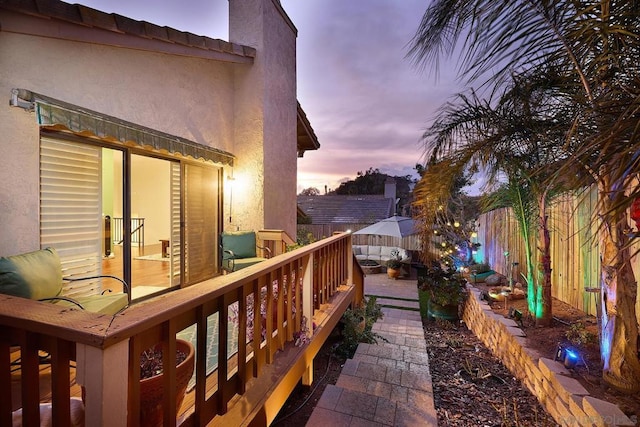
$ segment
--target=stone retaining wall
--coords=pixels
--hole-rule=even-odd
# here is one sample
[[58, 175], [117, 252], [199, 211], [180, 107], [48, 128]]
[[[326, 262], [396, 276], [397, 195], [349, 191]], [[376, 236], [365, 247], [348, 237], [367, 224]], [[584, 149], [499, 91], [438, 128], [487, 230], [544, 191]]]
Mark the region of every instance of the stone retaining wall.
[[563, 364], [541, 356], [537, 351], [527, 347], [525, 335], [515, 321], [494, 313], [489, 305], [481, 299], [481, 291], [474, 287], [469, 286], [470, 294], [462, 317], [467, 326], [504, 364], [538, 399], [546, 410], [560, 425], [585, 427], [602, 426], [636, 426], [635, 422], [630, 419], [616, 405], [590, 396], [588, 392], [565, 368]]

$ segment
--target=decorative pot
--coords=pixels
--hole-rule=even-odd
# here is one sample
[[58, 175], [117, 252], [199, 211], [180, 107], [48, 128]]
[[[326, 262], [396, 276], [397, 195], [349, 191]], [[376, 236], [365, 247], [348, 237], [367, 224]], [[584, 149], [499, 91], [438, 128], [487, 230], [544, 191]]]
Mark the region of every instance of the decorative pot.
[[389, 278], [396, 279], [400, 276], [401, 270], [399, 269], [395, 269], [387, 267], [387, 274]]
[[[141, 401], [140, 410], [140, 426], [161, 426], [163, 423], [163, 409], [162, 405], [163, 395], [163, 373], [140, 380], [140, 397]], [[179, 411], [181, 405], [185, 395], [187, 386], [193, 374], [195, 358], [195, 351], [193, 346], [190, 342], [176, 338], [176, 349], [188, 355], [185, 360], [176, 366], [176, 410]]]
[[456, 304], [441, 305], [429, 300], [427, 303], [427, 316], [430, 318], [438, 318], [453, 321], [458, 320], [458, 305]]

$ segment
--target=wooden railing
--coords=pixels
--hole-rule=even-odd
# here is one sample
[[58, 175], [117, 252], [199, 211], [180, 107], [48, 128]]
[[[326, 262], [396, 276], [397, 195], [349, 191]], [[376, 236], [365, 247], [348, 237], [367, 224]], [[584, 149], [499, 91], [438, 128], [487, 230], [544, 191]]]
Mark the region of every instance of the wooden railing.
[[288, 246], [293, 245], [296, 243], [284, 230], [275, 230], [268, 229], [257, 231], [256, 235], [259, 246], [269, 247], [272, 256], [279, 255], [286, 252]]
[[[43, 378], [39, 358], [43, 351], [50, 353], [50, 395], [54, 425], [70, 425], [70, 397], [82, 394], [85, 408], [86, 426], [139, 426], [140, 400], [140, 353], [160, 342], [163, 350], [164, 383], [163, 409], [165, 425], [204, 425], [228, 412], [235, 413], [234, 425], [245, 424], [258, 415], [266, 425], [275, 417], [278, 409], [264, 406], [275, 395], [283, 403], [287, 396], [301, 377], [309, 383], [312, 378], [312, 360], [321, 345], [316, 339], [324, 340], [349, 304], [361, 302], [363, 294], [362, 275], [352, 254], [350, 234], [339, 234], [234, 273], [219, 277], [131, 306], [114, 317], [100, 315], [20, 298], [0, 296], [0, 389], [0, 425], [9, 425], [18, 400], [22, 409], [23, 425], [39, 425], [39, 410]], [[180, 409], [176, 407], [176, 333], [196, 324], [195, 386]], [[211, 375], [206, 374], [208, 317], [217, 313], [218, 357], [217, 369]], [[238, 350], [229, 351], [229, 328], [236, 321], [238, 338], [231, 341]], [[294, 347], [294, 338], [302, 334], [308, 338], [302, 347]], [[11, 371], [16, 353], [21, 357], [17, 373]], [[10, 391], [17, 375], [19, 393]], [[277, 371], [287, 382], [273, 377]], [[282, 371], [280, 365], [291, 367]], [[229, 316], [232, 310], [238, 317]], [[279, 393], [271, 393], [277, 386]]]

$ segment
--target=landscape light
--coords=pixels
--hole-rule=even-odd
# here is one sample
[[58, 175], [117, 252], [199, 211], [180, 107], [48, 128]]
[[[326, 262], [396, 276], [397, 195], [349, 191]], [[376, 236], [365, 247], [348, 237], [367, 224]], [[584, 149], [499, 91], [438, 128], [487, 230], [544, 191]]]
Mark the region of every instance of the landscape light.
[[573, 369], [578, 363], [580, 359], [579, 353], [574, 349], [570, 347], [566, 347], [562, 344], [558, 344], [554, 360], [562, 363], [568, 369]]

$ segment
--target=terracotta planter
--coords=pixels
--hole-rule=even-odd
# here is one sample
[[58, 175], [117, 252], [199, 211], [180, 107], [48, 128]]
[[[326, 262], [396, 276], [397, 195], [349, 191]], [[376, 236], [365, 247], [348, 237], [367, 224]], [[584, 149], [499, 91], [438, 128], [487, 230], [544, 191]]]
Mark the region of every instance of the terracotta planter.
[[[140, 416], [140, 426], [161, 426], [163, 423], [163, 409], [162, 405], [163, 393], [163, 373], [152, 377], [140, 380], [140, 397], [141, 401]], [[176, 366], [176, 408], [179, 410], [185, 395], [188, 383], [193, 374], [194, 369], [195, 353], [193, 345], [187, 341], [176, 339], [176, 349], [187, 354], [186, 360]]]
[[399, 269], [395, 269], [387, 267], [387, 274], [389, 278], [396, 279], [400, 276], [401, 270]]

